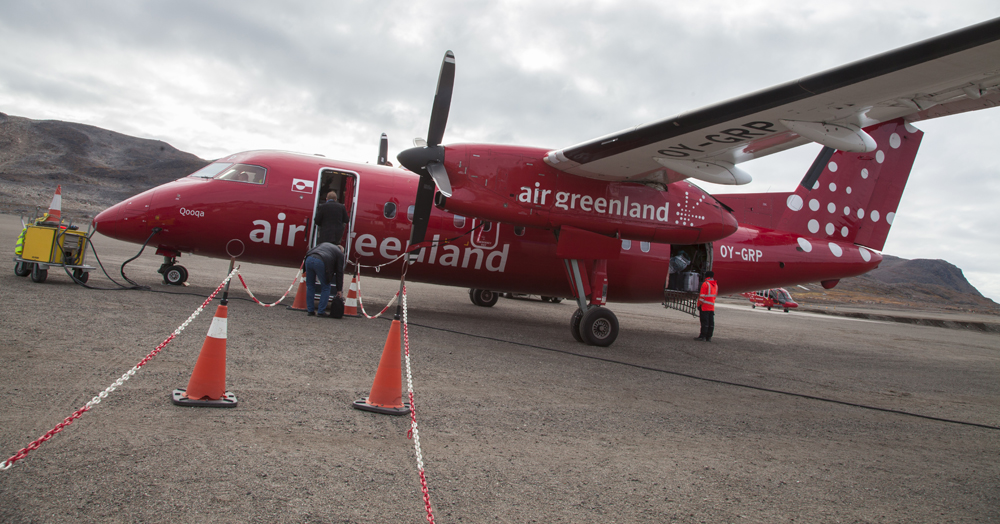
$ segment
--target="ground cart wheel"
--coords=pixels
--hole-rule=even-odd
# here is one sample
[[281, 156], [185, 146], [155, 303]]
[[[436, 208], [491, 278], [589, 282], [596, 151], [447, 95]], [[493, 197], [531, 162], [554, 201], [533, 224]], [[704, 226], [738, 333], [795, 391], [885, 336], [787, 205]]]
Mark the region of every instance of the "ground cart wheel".
[[86, 272], [81, 269], [75, 269], [73, 272], [73, 276], [78, 282], [82, 283], [86, 283], [89, 278], [89, 272]]
[[31, 272], [32, 264], [26, 262], [16, 261], [14, 271], [17, 276], [24, 277], [28, 276]]
[[46, 280], [48, 271], [47, 268], [43, 270], [39, 264], [32, 264], [31, 273], [31, 280], [36, 283], [42, 283]]

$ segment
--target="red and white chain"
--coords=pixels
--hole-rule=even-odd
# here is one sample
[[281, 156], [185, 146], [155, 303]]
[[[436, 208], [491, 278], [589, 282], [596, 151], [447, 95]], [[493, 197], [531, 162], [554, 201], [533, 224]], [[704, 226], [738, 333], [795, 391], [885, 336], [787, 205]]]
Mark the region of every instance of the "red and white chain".
[[238, 267], [234, 269], [203, 303], [166, 339], [162, 342], [135, 366], [129, 370], [103, 391], [98, 394], [83, 406], [43, 435], [0, 464], [0, 470], [7, 470], [17, 461], [23, 458], [30, 452], [36, 449], [43, 443], [47, 441], [85, 413], [98, 404], [112, 392], [122, 385], [139, 371], [139, 369], [159, 353], [164, 347], [184, 330], [204, 309], [233, 277], [238, 271]]
[[303, 270], [300, 268], [291, 284], [284, 294], [276, 301], [270, 304], [264, 304], [257, 299], [247, 285], [244, 280], [241, 274], [237, 275], [241, 283], [249, 295], [254, 301], [256, 303], [264, 307], [274, 307], [283, 301], [289, 294], [299, 281]]
[[406, 289], [404, 284], [402, 291], [403, 329], [404, 340], [407, 387], [411, 418], [411, 427], [408, 433], [408, 437], [413, 439], [416, 459], [427, 516], [427, 520], [430, 524], [434, 524], [434, 518], [426, 478], [424, 465], [420, 443], [418, 427], [416, 418], [410, 355], [408, 332]]
[[363, 266], [359, 264], [356, 264], [357, 298], [360, 313], [368, 319], [373, 319], [378, 318], [388, 310], [395, 302], [399, 294], [398, 290], [389, 302], [378, 314], [371, 316], [365, 311], [362, 299], [361, 286], [361, 282], [360, 267], [374, 267], [372, 266]]

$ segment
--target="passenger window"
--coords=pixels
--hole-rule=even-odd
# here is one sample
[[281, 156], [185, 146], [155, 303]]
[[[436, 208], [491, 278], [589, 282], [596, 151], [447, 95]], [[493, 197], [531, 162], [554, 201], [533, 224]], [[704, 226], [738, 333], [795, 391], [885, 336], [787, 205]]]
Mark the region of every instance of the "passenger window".
[[235, 164], [218, 174], [214, 179], [221, 180], [226, 180], [243, 182], [257, 184], [263, 184], [266, 176], [266, 170], [264, 167], [242, 164]]
[[487, 232], [491, 230], [492, 228], [492, 222], [486, 221], [483, 222], [483, 227], [482, 232]]
[[411, 222], [413, 221], [415, 205], [409, 205], [407, 211], [407, 219]]
[[623, 240], [622, 241], [622, 249], [628, 251], [631, 247], [631, 240], [625, 239]]
[[383, 213], [384, 217], [388, 219], [393, 219], [396, 214], [396, 204], [392, 202], [387, 202], [384, 206]]
[[454, 215], [453, 221], [454, 227], [460, 229], [465, 227], [466, 221], [465, 217], [463, 216], [458, 215]]
[[650, 247], [651, 247], [649, 242], [640, 242], [640, 248], [643, 253], [647, 253], [650, 251]]
[[517, 226], [514, 228], [514, 232], [516, 236], [523, 236], [525, 233], [525, 228], [522, 226]]

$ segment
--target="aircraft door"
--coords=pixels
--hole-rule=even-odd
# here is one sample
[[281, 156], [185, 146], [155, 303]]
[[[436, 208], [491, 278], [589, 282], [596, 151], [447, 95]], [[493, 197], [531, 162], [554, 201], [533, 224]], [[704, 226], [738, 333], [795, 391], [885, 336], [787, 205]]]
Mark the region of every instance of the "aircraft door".
[[[348, 222], [344, 224], [344, 230], [340, 244], [344, 249], [345, 259], [349, 260], [351, 244], [349, 240], [354, 229], [357, 205], [359, 179], [357, 173], [329, 168], [322, 168], [320, 172], [320, 178], [318, 186], [320, 190], [317, 195], [313, 216], [315, 217], [316, 206], [325, 201], [329, 191], [337, 191], [337, 201], [345, 206], [348, 218]], [[314, 224], [310, 246], [315, 246], [318, 229]]]
[[671, 245], [671, 254], [667, 284], [667, 290], [695, 293], [699, 292], [701, 282], [704, 278], [704, 273], [712, 269], [713, 255], [712, 243], [684, 245]]

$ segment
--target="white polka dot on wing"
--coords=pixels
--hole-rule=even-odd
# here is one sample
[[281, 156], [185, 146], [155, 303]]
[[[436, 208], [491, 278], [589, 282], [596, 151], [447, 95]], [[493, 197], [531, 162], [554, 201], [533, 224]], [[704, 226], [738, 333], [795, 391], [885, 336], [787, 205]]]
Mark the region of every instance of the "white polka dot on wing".
[[830, 250], [833, 254], [833, 255], [837, 257], [841, 257], [843, 253], [842, 249], [838, 244], [831, 242], [829, 245]]
[[808, 230], [812, 233], [817, 233], [819, 230], [819, 223], [816, 219], [812, 219], [808, 222], [807, 226]]
[[812, 246], [810, 242], [804, 238], [798, 237], [797, 241], [801, 249], [805, 252], [811, 252]]

